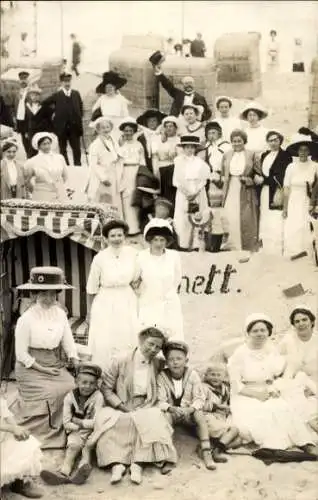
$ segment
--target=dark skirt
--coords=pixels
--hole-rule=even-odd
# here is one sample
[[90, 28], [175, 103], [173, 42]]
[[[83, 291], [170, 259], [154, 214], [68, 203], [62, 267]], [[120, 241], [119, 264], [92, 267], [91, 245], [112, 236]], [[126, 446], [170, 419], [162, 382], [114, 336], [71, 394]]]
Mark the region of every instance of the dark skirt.
[[173, 208], [175, 205], [176, 189], [173, 185], [174, 164], [168, 166], [159, 168], [160, 182], [161, 189], [161, 193], [160, 193], [163, 198], [165, 198], [170, 201], [173, 205]]

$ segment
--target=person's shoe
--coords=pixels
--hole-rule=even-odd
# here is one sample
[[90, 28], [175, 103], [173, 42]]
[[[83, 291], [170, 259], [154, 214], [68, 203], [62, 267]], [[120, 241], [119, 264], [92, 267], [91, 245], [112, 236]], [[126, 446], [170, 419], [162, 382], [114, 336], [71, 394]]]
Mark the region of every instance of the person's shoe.
[[125, 466], [122, 464], [117, 464], [112, 467], [112, 473], [110, 483], [112, 484], [116, 484], [120, 482], [121, 481], [125, 471]]
[[45, 483], [52, 486], [56, 486], [66, 484], [70, 484], [71, 482], [70, 478], [60, 472], [56, 472], [48, 470], [42, 470], [40, 474], [40, 476]]
[[161, 469], [161, 473], [162, 475], [166, 475], [170, 473], [173, 469], [174, 468], [174, 464], [169, 462], [165, 462], [162, 467]]
[[90, 464], [86, 463], [81, 465], [80, 465], [71, 478], [71, 482], [76, 485], [80, 485], [84, 484], [87, 480], [92, 470], [92, 466]]
[[212, 455], [215, 463], [227, 463], [228, 461], [227, 457], [225, 455], [219, 448], [215, 448], [212, 452]]
[[130, 468], [130, 472], [131, 482], [133, 482], [135, 484], [140, 485], [142, 481], [142, 468], [137, 464], [132, 464]]
[[27, 498], [31, 498], [35, 499], [42, 498], [44, 493], [31, 482], [23, 482], [22, 480], [18, 480], [13, 483], [11, 487], [11, 491]]
[[216, 470], [217, 467], [216, 466], [213, 459], [212, 458], [211, 450], [205, 449], [204, 448], [201, 452], [202, 456], [202, 459], [204, 463], [206, 468], [209, 470]]
[[309, 454], [313, 456], [318, 457], [318, 446], [312, 444], [308, 444], [308, 445], [301, 447], [302, 450]]

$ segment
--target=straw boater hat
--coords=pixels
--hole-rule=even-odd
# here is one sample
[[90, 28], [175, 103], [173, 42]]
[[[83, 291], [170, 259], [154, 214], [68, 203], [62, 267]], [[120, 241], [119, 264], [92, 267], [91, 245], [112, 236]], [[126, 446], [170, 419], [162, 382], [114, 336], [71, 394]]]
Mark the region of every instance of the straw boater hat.
[[183, 135], [185, 136], [181, 136], [180, 145], [182, 147], [186, 146], [187, 145], [192, 145], [198, 147], [200, 147], [200, 138], [196, 136], [192, 135]]
[[155, 236], [162, 236], [166, 238], [169, 242], [173, 237], [173, 231], [171, 226], [167, 220], [156, 218], [154, 218], [145, 226], [143, 235], [145, 240], [148, 242]]
[[298, 155], [299, 148], [300, 146], [305, 145], [309, 148], [310, 154], [311, 155], [317, 155], [318, 153], [318, 143], [312, 141], [311, 137], [309, 135], [299, 134], [299, 133], [294, 135], [291, 141], [291, 142], [286, 149], [292, 156], [297, 157]]
[[37, 150], [39, 149], [38, 145], [39, 141], [40, 141], [45, 138], [49, 138], [52, 142], [52, 143], [54, 146], [57, 142], [56, 136], [54, 134], [47, 132], [37, 132], [32, 139], [32, 145], [33, 149]]
[[259, 115], [260, 119], [265, 119], [268, 115], [268, 113], [266, 109], [260, 104], [256, 102], [253, 101], [244, 106], [243, 110], [241, 111], [240, 118], [241, 119], [246, 121], [247, 119], [247, 115], [249, 111], [254, 111]]
[[221, 96], [216, 99], [216, 108], [218, 108], [219, 104], [224, 101], [225, 102], [227, 102], [229, 104], [230, 108], [232, 107], [233, 103], [230, 97], [226, 96]]
[[123, 77], [121, 77], [117, 72], [111, 71], [109, 71], [102, 74], [102, 81], [96, 88], [96, 93], [99, 94], [104, 94], [105, 92], [105, 87], [107, 84], [111, 84], [118, 90], [123, 87], [127, 83], [127, 79]]
[[21, 285], [17, 286], [17, 289], [22, 290], [38, 291], [43, 290], [60, 290], [73, 289], [74, 287], [66, 283], [63, 271], [60, 267], [46, 266], [42, 266], [40, 267], [35, 267], [31, 269], [29, 282]]
[[147, 110], [139, 116], [136, 120], [138, 124], [142, 126], [147, 127], [147, 121], [151, 118], [157, 118], [159, 123], [160, 124], [161, 124], [163, 120], [167, 115], [159, 110], [157, 109], [152, 109], [152, 108]]
[[126, 126], [128, 125], [134, 128], [136, 132], [138, 130], [138, 126], [137, 122], [134, 118], [130, 117], [125, 117], [121, 122], [119, 126], [119, 130], [122, 131], [123, 131]]

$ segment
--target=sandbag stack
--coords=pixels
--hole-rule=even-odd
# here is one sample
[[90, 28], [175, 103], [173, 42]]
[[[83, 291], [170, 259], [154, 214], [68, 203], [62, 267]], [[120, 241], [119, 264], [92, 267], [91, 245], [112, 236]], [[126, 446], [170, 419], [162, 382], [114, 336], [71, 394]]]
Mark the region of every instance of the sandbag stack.
[[218, 71], [217, 84], [217, 95], [228, 95], [235, 98], [242, 99], [253, 99], [259, 97], [262, 91], [260, 55], [260, 46], [261, 34], [254, 32], [247, 33], [228, 33], [221, 36], [216, 40], [214, 48], [214, 56]]

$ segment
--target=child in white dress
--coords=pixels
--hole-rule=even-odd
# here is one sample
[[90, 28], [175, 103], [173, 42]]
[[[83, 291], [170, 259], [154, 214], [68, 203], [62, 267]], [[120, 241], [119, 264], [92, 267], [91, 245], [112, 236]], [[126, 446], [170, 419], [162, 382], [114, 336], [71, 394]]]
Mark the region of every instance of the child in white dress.
[[41, 456], [40, 444], [28, 431], [17, 425], [11, 412], [9, 411], [6, 400], [0, 394], [0, 466], [1, 468], [0, 481], [1, 494], [3, 486], [10, 486], [11, 491], [25, 497], [32, 498], [41, 498], [42, 494], [33, 483], [31, 478], [36, 477], [40, 474], [41, 468]]

